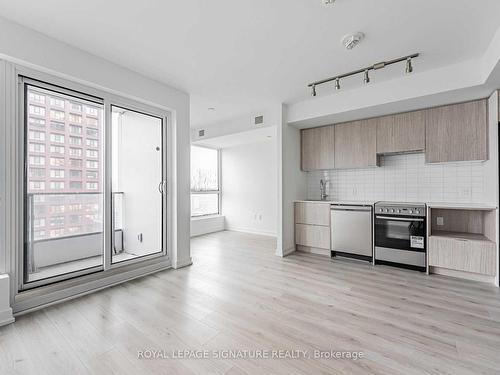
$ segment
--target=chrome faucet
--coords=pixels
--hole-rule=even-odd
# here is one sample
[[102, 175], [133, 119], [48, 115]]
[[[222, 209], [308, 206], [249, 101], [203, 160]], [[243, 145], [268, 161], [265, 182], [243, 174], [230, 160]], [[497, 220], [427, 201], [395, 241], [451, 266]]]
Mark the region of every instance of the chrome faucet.
[[328, 195], [326, 192], [326, 188], [327, 186], [328, 180], [325, 180], [321, 179], [320, 182], [320, 199], [323, 201], [327, 199]]

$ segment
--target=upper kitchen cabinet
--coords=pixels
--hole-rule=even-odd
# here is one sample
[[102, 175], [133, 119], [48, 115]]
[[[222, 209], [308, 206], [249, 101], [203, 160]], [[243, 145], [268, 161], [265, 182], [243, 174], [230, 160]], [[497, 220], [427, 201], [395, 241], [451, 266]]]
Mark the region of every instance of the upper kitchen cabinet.
[[301, 130], [301, 170], [306, 171], [332, 169], [335, 167], [334, 163], [335, 151], [334, 153], [335, 141], [335, 131], [334, 126], [323, 126], [325, 127], [314, 128]]
[[377, 150], [377, 119], [369, 119], [335, 125], [335, 168], [360, 168], [373, 167], [378, 165]]
[[377, 153], [382, 154], [400, 153], [421, 151], [425, 149], [425, 116], [424, 111], [409, 112], [377, 118]]
[[487, 99], [433, 108], [429, 109], [425, 111], [426, 134], [426, 162], [433, 163], [459, 161], [488, 160], [488, 142]]

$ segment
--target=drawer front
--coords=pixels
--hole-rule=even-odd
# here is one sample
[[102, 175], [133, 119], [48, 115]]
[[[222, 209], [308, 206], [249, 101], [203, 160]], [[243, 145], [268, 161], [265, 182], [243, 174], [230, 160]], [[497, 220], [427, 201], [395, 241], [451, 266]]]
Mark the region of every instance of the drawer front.
[[493, 242], [483, 241], [467, 240], [448, 238], [435, 237], [431, 236], [429, 239], [429, 265], [439, 267], [450, 269], [476, 273], [487, 275], [496, 275], [495, 269], [496, 263], [495, 255], [496, 247]]
[[299, 202], [295, 202], [295, 223], [304, 224], [315, 225], [330, 226], [330, 203], [317, 203]]
[[325, 226], [308, 225], [300, 224], [295, 224], [295, 234], [296, 244], [311, 247], [326, 249], [330, 249], [330, 228]]

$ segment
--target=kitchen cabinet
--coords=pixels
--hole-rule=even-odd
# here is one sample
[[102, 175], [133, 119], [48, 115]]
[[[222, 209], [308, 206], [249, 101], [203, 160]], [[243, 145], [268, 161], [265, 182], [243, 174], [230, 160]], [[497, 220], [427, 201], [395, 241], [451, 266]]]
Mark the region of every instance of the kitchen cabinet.
[[300, 224], [295, 224], [295, 240], [296, 244], [309, 247], [323, 249], [330, 249], [330, 231], [329, 227], [325, 226], [310, 225]]
[[421, 151], [425, 149], [425, 115], [423, 111], [410, 112], [387, 116], [380, 117], [376, 119], [377, 125], [377, 154], [386, 154]]
[[320, 202], [295, 202], [295, 223], [313, 225], [330, 226], [330, 203]]
[[425, 113], [426, 135], [426, 163], [432, 163], [460, 161], [488, 160], [488, 142], [487, 99], [480, 100], [428, 109]]
[[334, 149], [335, 145], [334, 136], [334, 126], [325, 126], [323, 127], [301, 130], [301, 169], [304, 171], [321, 170], [332, 169], [335, 167], [334, 160]]
[[373, 167], [378, 165], [377, 150], [377, 119], [369, 119], [339, 124], [335, 125], [335, 168], [360, 168]]

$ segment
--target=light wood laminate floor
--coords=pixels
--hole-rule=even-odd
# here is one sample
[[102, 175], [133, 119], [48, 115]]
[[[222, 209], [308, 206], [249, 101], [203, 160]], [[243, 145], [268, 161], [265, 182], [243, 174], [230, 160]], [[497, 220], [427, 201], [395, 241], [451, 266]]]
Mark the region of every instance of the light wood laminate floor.
[[[0, 374], [318, 374], [500, 374], [500, 295], [498, 289], [490, 285], [437, 276], [347, 260], [334, 260], [311, 254], [295, 253], [284, 259], [274, 256], [274, 238], [231, 232], [221, 232], [192, 239], [193, 266], [175, 271], [169, 270], [136, 280], [36, 312], [18, 317], [15, 324], [0, 328]], [[365, 357], [356, 361], [345, 359], [214, 359], [140, 359], [138, 351], [163, 350], [161, 357], [171, 354], [173, 350], [275, 350], [304, 350], [311, 354], [314, 350], [361, 351]]]

